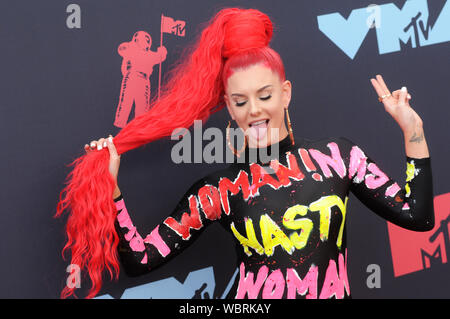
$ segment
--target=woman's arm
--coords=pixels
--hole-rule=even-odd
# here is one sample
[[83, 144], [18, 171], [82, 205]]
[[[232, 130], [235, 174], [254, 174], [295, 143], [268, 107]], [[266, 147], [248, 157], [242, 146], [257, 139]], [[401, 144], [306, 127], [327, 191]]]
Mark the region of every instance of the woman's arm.
[[168, 261], [189, 246], [211, 222], [221, 216], [222, 208], [220, 204], [220, 199], [214, 189], [208, 182], [209, 178], [205, 177], [199, 180], [186, 192], [170, 215], [160, 224], [144, 237], [142, 237], [133, 223], [129, 214], [117, 182], [118, 172], [120, 164], [120, 157], [114, 145], [111, 135], [108, 139], [102, 138], [97, 141], [92, 141], [90, 145], [86, 144], [84, 149], [88, 152], [96, 149], [100, 150], [104, 147], [108, 147], [110, 155], [109, 171], [115, 183], [115, 188], [112, 195], [117, 209], [117, 216], [115, 220], [115, 228], [119, 238], [118, 253], [125, 272], [130, 276], [136, 276], [144, 274]]
[[220, 213], [215, 217], [209, 212], [220, 210], [222, 213], [222, 207], [212, 191], [211, 187], [206, 178], [202, 178], [191, 186], [191, 188], [186, 192], [170, 215], [161, 223], [155, 227], [145, 236], [141, 236], [136, 227], [133, 223], [128, 211], [122, 194], [114, 198], [118, 213], [115, 223], [117, 233], [119, 237], [119, 242], [118, 251], [121, 263], [126, 274], [130, 276], [137, 276], [145, 274], [165, 263], [180, 253], [197, 239], [206, 227], [223, 215]]
[[430, 157], [422, 158], [414, 158], [406, 155], [406, 178], [404, 183], [398, 183], [389, 176], [385, 172], [362, 148], [346, 138], [341, 138], [341, 142], [346, 154], [349, 154], [348, 166], [348, 176], [350, 180], [350, 189], [355, 196], [367, 207], [386, 220], [406, 229], [417, 231], [430, 231], [434, 226], [433, 182], [432, 178], [431, 161]]
[[430, 157], [428, 148], [424, 134], [424, 131], [421, 123], [420, 123], [413, 126], [412, 128], [405, 132], [403, 132], [404, 136], [405, 148], [406, 155], [412, 158], [425, 158]]
[[[406, 158], [406, 185], [402, 188], [379, 168], [370, 158], [365, 156], [361, 149], [354, 145], [352, 149], [353, 155], [358, 154], [359, 160], [350, 160], [350, 169], [353, 173], [357, 170], [357, 177], [350, 176], [352, 180], [351, 189], [360, 200], [380, 216], [397, 225], [411, 230], [422, 231], [431, 230], [434, 226], [433, 186], [432, 181], [431, 162], [427, 144], [425, 140], [422, 120], [409, 103], [412, 98], [405, 86], [391, 93], [381, 75], [377, 75], [375, 79], [369, 79], [378, 95], [379, 101], [383, 103], [385, 109], [398, 124], [404, 135]], [[366, 168], [371, 171], [370, 175], [365, 175]]]

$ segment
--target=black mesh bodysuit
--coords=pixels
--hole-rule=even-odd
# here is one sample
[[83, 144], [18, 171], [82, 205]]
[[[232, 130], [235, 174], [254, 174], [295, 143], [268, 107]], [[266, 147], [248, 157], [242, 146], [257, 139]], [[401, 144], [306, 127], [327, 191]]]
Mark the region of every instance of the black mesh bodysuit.
[[140, 235], [129, 216], [122, 195], [115, 199], [117, 210], [116, 228], [120, 239], [119, 254], [122, 265], [128, 275], [135, 276], [146, 273], [178, 254], [195, 240], [207, 226], [217, 221], [235, 237], [238, 273], [227, 298], [346, 298], [351, 297], [347, 274], [346, 229], [345, 225], [347, 201], [350, 191], [364, 204], [379, 216], [399, 226], [416, 231], [427, 231], [434, 227], [434, 218], [432, 176], [430, 158], [417, 159], [406, 156], [406, 184], [402, 187], [386, 175], [362, 149], [344, 137], [330, 138], [313, 141], [296, 137], [294, 146], [288, 136], [278, 143], [260, 150], [259, 156], [252, 160], [252, 149], [245, 148], [245, 163], [234, 163], [199, 180], [185, 193], [169, 217], [144, 236]]

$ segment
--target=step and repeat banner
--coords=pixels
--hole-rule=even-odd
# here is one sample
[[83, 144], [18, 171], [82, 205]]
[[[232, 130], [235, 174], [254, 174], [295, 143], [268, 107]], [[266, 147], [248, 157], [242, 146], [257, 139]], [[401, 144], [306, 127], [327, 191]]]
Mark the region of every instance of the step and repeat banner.
[[[450, 131], [449, 127], [450, 111], [450, 0], [349, 1], [293, 1], [289, 0], [221, 1], [199, 0], [59, 1], [5, 1], [0, 4], [0, 31], [2, 71], [0, 107], [3, 151], [1, 158], [1, 191], [0, 298], [58, 298], [65, 285], [76, 283], [76, 296], [85, 297], [91, 285], [86, 274], [80, 273], [70, 262], [70, 256], [61, 253], [66, 241], [64, 228], [67, 216], [55, 220], [56, 206], [72, 161], [84, 153], [83, 146], [92, 140], [116, 134], [131, 120], [149, 109], [149, 99], [159, 95], [169, 70], [183, 55], [183, 50], [197, 39], [209, 19], [225, 7], [256, 8], [267, 14], [274, 24], [274, 35], [270, 44], [281, 56], [285, 65], [287, 78], [292, 82], [292, 98], [289, 110], [295, 136], [317, 139], [333, 136], [344, 136], [363, 146], [389, 175], [404, 186], [406, 165], [403, 135], [397, 124], [378, 101], [370, 80], [380, 73], [390, 89], [397, 90], [405, 85], [413, 98], [410, 103], [422, 119], [432, 161], [436, 223], [433, 230], [422, 233], [407, 231], [387, 222], [360, 203], [356, 197], [350, 194], [347, 219], [348, 275], [353, 298], [450, 298], [449, 235], [450, 213]], [[97, 298], [190, 298], [223, 299], [238, 272], [233, 238], [221, 226], [212, 224], [194, 243], [178, 256], [150, 273], [139, 277], [128, 277], [122, 271], [118, 280], [104, 279], [104, 285]], [[193, 182], [227, 164], [190, 161], [176, 164], [170, 156], [175, 142], [168, 137], [122, 155], [119, 184], [134, 223], [142, 233], [163, 222]], [[225, 109], [211, 116], [202, 129], [217, 127], [224, 132], [230, 117]]]

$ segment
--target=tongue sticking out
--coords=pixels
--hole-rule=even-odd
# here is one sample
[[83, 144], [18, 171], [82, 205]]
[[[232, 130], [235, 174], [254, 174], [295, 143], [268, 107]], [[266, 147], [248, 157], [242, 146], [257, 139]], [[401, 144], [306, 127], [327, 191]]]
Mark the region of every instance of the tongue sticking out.
[[259, 140], [260, 140], [266, 136], [267, 132], [267, 122], [263, 122], [263, 123], [255, 125], [252, 125], [250, 128], [250, 132], [254, 139]]

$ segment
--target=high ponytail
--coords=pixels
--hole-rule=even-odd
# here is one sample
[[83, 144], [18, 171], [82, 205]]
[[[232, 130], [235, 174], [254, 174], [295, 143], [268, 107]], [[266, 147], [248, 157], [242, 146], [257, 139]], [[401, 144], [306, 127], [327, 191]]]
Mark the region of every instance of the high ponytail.
[[[265, 61], [281, 74], [284, 70], [278, 55], [268, 47], [272, 34], [272, 24], [266, 15], [254, 9], [227, 8], [218, 12], [203, 31], [197, 44], [192, 47], [186, 60], [174, 66], [169, 72], [168, 81], [161, 89], [161, 98], [152, 100], [150, 110], [130, 121], [113, 139], [119, 155], [153, 141], [171, 135], [176, 128], [187, 128], [192, 126], [195, 120], [207, 120], [211, 114], [220, 110], [225, 106], [223, 98], [224, 92], [224, 81], [233, 68], [253, 64], [256, 60]], [[117, 254], [118, 238], [114, 225], [117, 212], [112, 197], [115, 183], [109, 171], [109, 154], [106, 148], [100, 151], [90, 152], [74, 160], [69, 166], [75, 166], [66, 179], [66, 187], [61, 191], [55, 217], [59, 217], [66, 210], [70, 210], [66, 226], [67, 240], [62, 252], [63, 258], [66, 251], [71, 249], [71, 263], [88, 272], [92, 285], [87, 298], [92, 298], [100, 291], [102, 283], [102, 275], [106, 267], [111, 279], [117, 279], [119, 274], [119, 263]], [[61, 298], [66, 298], [74, 293], [74, 289], [66, 286], [61, 293]], [[224, 65], [228, 71], [224, 74]]]

